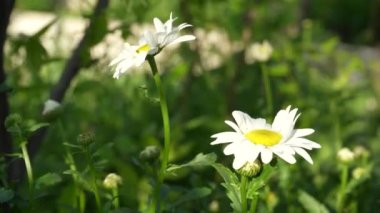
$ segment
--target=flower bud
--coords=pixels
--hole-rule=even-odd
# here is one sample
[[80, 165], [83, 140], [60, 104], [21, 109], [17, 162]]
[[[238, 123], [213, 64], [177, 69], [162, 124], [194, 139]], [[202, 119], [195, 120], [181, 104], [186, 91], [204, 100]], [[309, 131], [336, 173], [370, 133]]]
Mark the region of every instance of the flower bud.
[[144, 161], [148, 161], [150, 162], [154, 161], [159, 158], [160, 154], [160, 148], [156, 146], [152, 145], [153, 146], [147, 146], [144, 150], [140, 152], [139, 157], [140, 159]]
[[19, 114], [15, 113], [8, 115], [7, 118], [5, 120], [4, 124], [5, 126], [8, 130], [14, 128], [16, 126], [20, 126], [22, 123], [22, 118]]
[[44, 108], [42, 112], [42, 114], [43, 118], [50, 121], [53, 120], [58, 117], [62, 110], [61, 104], [55, 100], [49, 99], [44, 104]]
[[246, 51], [245, 59], [248, 64], [252, 63], [255, 61], [264, 62], [269, 60], [272, 54], [273, 50], [272, 46], [271, 45], [268, 41], [264, 41], [261, 43], [255, 43], [248, 47]]
[[95, 136], [94, 132], [90, 131], [83, 133], [78, 135], [77, 140], [78, 143], [83, 146], [88, 146], [93, 143], [95, 142]]
[[365, 147], [358, 145], [360, 146], [356, 146], [353, 151], [353, 152], [355, 156], [355, 158], [360, 159], [367, 159], [369, 156], [369, 152]]
[[213, 200], [209, 205], [209, 211], [212, 212], [219, 212], [220, 210], [220, 206], [218, 201], [217, 200]]
[[344, 164], [348, 164], [352, 162], [354, 160], [355, 156], [354, 154], [350, 149], [346, 148], [343, 148], [339, 150], [337, 154], [338, 161]]
[[363, 177], [368, 171], [366, 168], [362, 167], [359, 167], [355, 168], [352, 172], [352, 174], [353, 178], [357, 180]]
[[262, 168], [262, 164], [261, 161], [257, 160], [253, 162], [247, 162], [244, 166], [237, 170], [238, 173], [247, 177], [253, 177], [257, 175], [261, 172]]
[[118, 175], [114, 173], [111, 173], [107, 175], [103, 182], [104, 187], [108, 189], [114, 189], [118, 187], [118, 185], [121, 185], [122, 184], [122, 180], [121, 176]]

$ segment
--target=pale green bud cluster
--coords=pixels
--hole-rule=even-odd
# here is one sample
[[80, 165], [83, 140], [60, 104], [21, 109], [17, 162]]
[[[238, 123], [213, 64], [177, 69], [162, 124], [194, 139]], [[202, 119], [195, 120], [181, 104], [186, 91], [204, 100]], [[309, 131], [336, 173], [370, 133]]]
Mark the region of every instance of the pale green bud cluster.
[[111, 173], [107, 175], [103, 182], [103, 186], [108, 189], [114, 189], [118, 187], [118, 186], [122, 184], [122, 180], [121, 176], [118, 175], [114, 173]]
[[78, 134], [77, 141], [78, 143], [83, 146], [88, 146], [93, 143], [95, 142], [95, 136], [94, 132], [90, 131], [88, 132], [83, 133], [79, 135]]
[[257, 175], [261, 172], [262, 168], [262, 164], [261, 161], [257, 160], [253, 162], [252, 163], [248, 162], [242, 167], [236, 171], [240, 174], [247, 177], [253, 177]]
[[349, 148], [343, 147], [345, 148], [340, 149], [337, 154], [337, 158], [339, 162], [345, 164], [349, 164], [354, 161], [355, 157], [354, 152], [352, 152]]

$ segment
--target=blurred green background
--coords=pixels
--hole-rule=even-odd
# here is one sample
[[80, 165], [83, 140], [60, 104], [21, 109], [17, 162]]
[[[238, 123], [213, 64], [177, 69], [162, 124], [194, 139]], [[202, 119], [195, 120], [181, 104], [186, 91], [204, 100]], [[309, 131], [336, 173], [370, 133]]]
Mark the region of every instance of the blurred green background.
[[[369, 161], [364, 166], [374, 165], [372, 170], [368, 170], [368, 177], [355, 186], [348, 199], [348, 212], [373, 212], [374, 208], [380, 206], [379, 164], [380, 144], [380, 51], [378, 47], [380, 39], [380, 2], [375, 0], [314, 0], [271, 0], [265, 1], [221, 0], [160, 0], [114, 0], [109, 2], [106, 14], [96, 20], [87, 44], [81, 56], [80, 71], [72, 81], [62, 103], [64, 108], [60, 119], [64, 127], [64, 137], [71, 143], [76, 143], [77, 135], [92, 130], [95, 134], [100, 177], [105, 177], [108, 172], [118, 172], [123, 178], [124, 182], [120, 191], [122, 206], [132, 209], [144, 209], [150, 192], [149, 178], [141, 167], [138, 157], [140, 151], [150, 144], [160, 146], [163, 140], [161, 116], [154, 83], [147, 67], [139, 67], [134, 73], [123, 76], [118, 80], [113, 79], [111, 70], [108, 66], [114, 52], [120, 49], [120, 39], [136, 40], [136, 25], [151, 24], [154, 16], [166, 21], [171, 11], [177, 18], [176, 25], [186, 21], [194, 26], [186, 31], [197, 36], [197, 41], [171, 49], [165, 49], [158, 61], [167, 92], [172, 131], [171, 163], [182, 163], [192, 159], [196, 154], [214, 152], [218, 154], [218, 161], [230, 167], [233, 158], [222, 155], [222, 146], [209, 146], [211, 134], [228, 130], [223, 121], [231, 118], [231, 110], [242, 110], [254, 117], [274, 118], [266, 109], [261, 72], [258, 63], [249, 64], [244, 61], [245, 47], [254, 42], [269, 41], [274, 48], [273, 57], [266, 65], [270, 72], [275, 112], [289, 105], [299, 108], [302, 114], [297, 124], [297, 128], [308, 127], [316, 129], [311, 138], [322, 145], [322, 149], [310, 152], [315, 162], [312, 166], [298, 157], [295, 165], [282, 166], [262, 195], [258, 212], [304, 212], [305, 208], [296, 196], [300, 189], [306, 191], [333, 212], [339, 183], [339, 172], [336, 157], [337, 150], [343, 147], [363, 146], [370, 151]], [[93, 11], [96, 1], [62, 1], [35, 0], [31, 1], [17, 1], [11, 18], [5, 57], [8, 84], [12, 89], [9, 98], [11, 112], [18, 112], [26, 119], [40, 120], [43, 103], [49, 98], [49, 93], [57, 82]], [[37, 177], [52, 171], [62, 174], [63, 181], [45, 191], [41, 212], [64, 212], [73, 186], [70, 176], [61, 173], [68, 169], [63, 156], [63, 140], [56, 122], [51, 124], [45, 137], [32, 163]], [[230, 205], [220, 184], [221, 178], [210, 167], [197, 170], [186, 170], [177, 176], [167, 178], [167, 202], [173, 202], [190, 188], [206, 186], [212, 188], [212, 194], [202, 199], [183, 203], [171, 211], [180, 212], [226, 212]], [[27, 28], [17, 29], [16, 18], [31, 12], [44, 15], [44, 25], [29, 23]], [[46, 16], [50, 20], [57, 18], [47, 31], [36, 33], [48, 23]], [[27, 187], [26, 180], [19, 180], [19, 188], [21, 192]], [[74, 155], [79, 167], [83, 168], [81, 155]], [[25, 32], [37, 25], [42, 27], [29, 34]], [[77, 33], [64, 33], [76, 27], [79, 22]], [[357, 161], [351, 168], [362, 165]], [[217, 203], [218, 210], [212, 209]]]

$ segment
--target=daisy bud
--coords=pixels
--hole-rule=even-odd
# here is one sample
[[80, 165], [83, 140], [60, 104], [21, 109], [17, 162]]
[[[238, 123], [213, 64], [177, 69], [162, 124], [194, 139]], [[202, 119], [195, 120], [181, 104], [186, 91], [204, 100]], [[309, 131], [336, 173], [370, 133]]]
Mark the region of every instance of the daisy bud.
[[217, 200], [213, 200], [209, 205], [209, 211], [212, 212], [219, 212], [220, 208], [219, 206], [219, 202]]
[[259, 161], [257, 160], [253, 162], [252, 163], [248, 162], [241, 168], [237, 170], [238, 173], [247, 177], [253, 177], [257, 175], [261, 172], [262, 168], [262, 163]]
[[160, 154], [160, 148], [156, 146], [152, 145], [153, 146], [147, 146], [144, 150], [140, 152], [139, 157], [141, 160], [145, 161], [152, 162], [159, 158]]
[[361, 178], [367, 173], [367, 169], [363, 167], [359, 167], [355, 168], [352, 172], [352, 174], [353, 178], [357, 180]]
[[88, 132], [86, 132], [78, 135], [77, 140], [77, 142], [83, 146], [88, 146], [93, 143], [95, 142], [95, 136], [94, 132], [90, 131]]
[[338, 161], [344, 164], [348, 164], [352, 162], [354, 160], [355, 156], [354, 154], [350, 149], [346, 148], [343, 148], [339, 150], [337, 154]]
[[103, 182], [103, 186], [108, 189], [114, 189], [118, 187], [118, 185], [121, 185], [122, 184], [122, 180], [121, 176], [118, 175], [114, 173], [111, 173], [107, 175]]
[[5, 120], [4, 124], [5, 126], [8, 130], [16, 126], [20, 126], [22, 122], [22, 119], [20, 115], [16, 113], [12, 114], [10, 114]]
[[58, 117], [58, 116], [60, 113], [62, 108], [60, 103], [54, 100], [48, 99], [44, 104], [44, 108], [42, 112], [42, 116], [47, 120], [53, 120]]
[[355, 158], [359, 159], [363, 158], [361, 159], [367, 159], [369, 156], [369, 152], [365, 147], [361, 146], [356, 146], [353, 151], [353, 152], [355, 156]]

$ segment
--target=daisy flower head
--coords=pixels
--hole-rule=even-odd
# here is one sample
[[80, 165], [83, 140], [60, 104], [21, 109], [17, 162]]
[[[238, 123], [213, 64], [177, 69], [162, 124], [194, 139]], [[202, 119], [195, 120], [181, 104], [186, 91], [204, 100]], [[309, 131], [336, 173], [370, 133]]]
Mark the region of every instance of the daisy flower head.
[[148, 55], [152, 55], [153, 56], [159, 53], [162, 49], [171, 44], [194, 40], [196, 36], [190, 35], [180, 35], [179, 33], [182, 29], [192, 26], [189, 24], [183, 23], [178, 26], [173, 26], [173, 22], [174, 22], [176, 18], [173, 18], [171, 12], [169, 20], [164, 23], [158, 18], [154, 18], [153, 21], [155, 29], [154, 31], [150, 30], [145, 31], [143, 35], [139, 39], [138, 45], [131, 45], [126, 43], [123, 50], [116, 58], [112, 60], [108, 66], [115, 67], [115, 72], [113, 76], [114, 78], [118, 78], [124, 73], [133, 67], [138, 67], [142, 65]]
[[232, 115], [235, 121], [225, 121], [234, 131], [223, 132], [212, 135], [211, 138], [216, 139], [210, 144], [212, 145], [228, 143], [224, 150], [224, 155], [234, 155], [233, 168], [237, 170], [244, 166], [247, 163], [251, 163], [258, 159], [259, 159], [265, 164], [270, 163], [274, 155], [293, 165], [296, 161], [294, 156], [296, 153], [302, 157], [311, 164], [314, 163], [306, 150], [311, 150], [315, 148], [321, 148], [320, 144], [319, 144], [303, 137], [313, 134], [314, 130], [309, 128], [303, 129], [295, 129], [294, 126], [300, 114], [297, 114], [297, 108], [293, 109], [289, 106], [287, 108], [279, 111], [275, 117], [272, 124], [267, 123], [265, 119], [261, 118], [256, 119], [241, 111], [233, 111]]
[[249, 46], [246, 51], [245, 59], [247, 63], [252, 63], [256, 61], [263, 62], [268, 61], [270, 58], [272, 54], [273, 50], [272, 45], [267, 41], [265, 40], [261, 43], [255, 43]]

